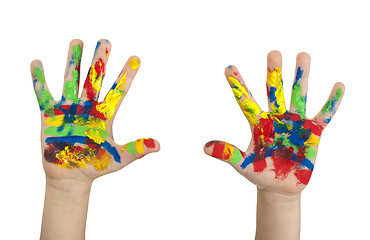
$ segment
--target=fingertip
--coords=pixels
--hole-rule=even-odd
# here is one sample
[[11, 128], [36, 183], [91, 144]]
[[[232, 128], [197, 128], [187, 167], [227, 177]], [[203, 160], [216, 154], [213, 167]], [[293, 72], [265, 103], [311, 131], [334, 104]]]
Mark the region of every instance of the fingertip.
[[154, 143], [154, 148], [152, 149], [153, 151], [151, 152], [158, 152], [159, 151], [161, 147], [160, 148], [160, 144], [157, 140], [153, 139], [152, 139]]
[[305, 64], [309, 64], [311, 61], [311, 57], [308, 53], [304, 52], [302, 52], [298, 54], [296, 58], [297, 63]]
[[111, 43], [106, 39], [100, 39], [97, 43], [95, 51], [95, 54], [97, 50], [101, 48], [104, 49], [105, 49], [105, 53], [107, 56], [107, 60], [111, 49]]
[[277, 67], [281, 68], [282, 64], [282, 56], [280, 52], [276, 50], [270, 51], [267, 57], [267, 66], [269, 71], [274, 71]]
[[131, 56], [128, 60], [128, 62], [130, 69], [134, 71], [139, 69], [141, 65], [141, 61], [140, 58], [135, 55]]
[[269, 52], [267, 56], [267, 59], [270, 60], [276, 60], [276, 59], [278, 60], [282, 58], [282, 54], [277, 50], [273, 50]]
[[78, 39], [74, 39], [70, 41], [70, 46], [78, 45], [81, 46], [82, 49], [83, 46], [84, 45], [82, 40]]
[[336, 82], [334, 86], [334, 90], [335, 89], [341, 88], [344, 93], [345, 89], [345, 85], [341, 82]]
[[229, 78], [231, 76], [235, 77], [239, 77], [240, 75], [240, 74], [237, 68], [233, 65], [229, 65], [229, 66], [225, 68], [224, 75], [225, 73], [226, 78]]
[[32, 72], [34, 68], [34, 66], [40, 66], [41, 65], [42, 67], [42, 62], [38, 59], [36, 59], [32, 61], [30, 65], [30, 66]]

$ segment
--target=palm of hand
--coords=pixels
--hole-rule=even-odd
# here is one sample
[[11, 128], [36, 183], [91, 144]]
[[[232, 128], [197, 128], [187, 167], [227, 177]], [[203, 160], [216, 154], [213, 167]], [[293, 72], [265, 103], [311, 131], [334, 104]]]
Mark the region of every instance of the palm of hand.
[[[272, 59], [268, 65], [278, 66], [268, 71], [267, 84], [268, 95], [270, 112], [263, 112], [259, 107], [246, 87], [237, 69], [231, 66], [226, 69], [226, 74], [235, 96], [242, 110], [249, 121], [252, 131], [252, 138], [247, 152], [243, 152], [234, 146], [226, 142], [214, 141], [207, 143], [205, 147], [205, 152], [212, 156], [228, 162], [240, 173], [260, 188], [289, 194], [299, 192], [308, 184], [313, 170], [316, 157], [317, 149], [322, 131], [329, 122], [339, 105], [342, 95], [342, 84], [336, 84], [328, 101], [318, 115], [313, 120], [305, 118], [305, 110], [308, 72], [309, 68], [309, 55], [300, 53], [297, 58], [297, 71], [296, 80], [293, 87], [291, 111], [286, 111], [282, 82], [279, 60], [277, 64], [271, 64]], [[277, 58], [282, 57], [276, 52], [272, 52], [269, 56], [277, 54]]]
[[58, 103], [53, 99], [47, 87], [41, 62], [35, 61], [30, 65], [36, 94], [42, 114], [42, 139], [44, 166], [47, 175], [57, 178], [76, 177], [84, 176], [93, 179], [101, 175], [118, 170], [135, 160], [150, 152], [159, 151], [159, 143], [152, 139], [139, 139], [122, 146], [115, 144], [112, 137], [112, 123], [115, 113], [128, 90], [141, 61], [135, 57], [131, 57], [123, 69], [117, 80], [102, 103], [97, 101], [105, 71], [105, 66], [109, 55], [110, 45], [108, 41], [104, 40], [99, 41], [95, 53], [94, 59], [85, 82], [81, 98], [77, 97], [79, 81], [80, 60], [82, 52], [82, 42], [78, 40], [73, 40], [70, 46], [66, 71], [64, 89], [62, 98]]

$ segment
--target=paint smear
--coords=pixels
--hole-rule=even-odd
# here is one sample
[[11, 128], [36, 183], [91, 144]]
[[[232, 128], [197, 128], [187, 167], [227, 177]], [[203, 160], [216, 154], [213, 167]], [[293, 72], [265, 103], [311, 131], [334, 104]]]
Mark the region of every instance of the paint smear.
[[239, 162], [240, 162], [243, 157], [243, 153], [241, 153], [239, 149], [227, 143], [223, 142], [216, 142], [218, 143], [214, 143], [212, 156], [225, 161], [230, 161], [231, 164], [235, 164]]
[[124, 94], [125, 90], [126, 78], [127, 73], [126, 71], [124, 75], [123, 75], [118, 83], [113, 85], [111, 89], [108, 93], [103, 103], [97, 105], [96, 108], [100, 113], [104, 114], [105, 117], [109, 120], [111, 120], [117, 108], [118, 104], [122, 98]]
[[269, 102], [271, 103], [271, 107], [272, 111], [271, 113], [280, 115], [285, 113], [286, 111], [284, 95], [283, 89], [283, 85], [281, 69], [282, 68], [276, 67], [274, 71], [268, 70], [267, 77], [268, 90]]
[[141, 63], [141, 61], [139, 59], [135, 58], [133, 58], [129, 63], [130, 68], [133, 70], [135, 70], [139, 68]]
[[[323, 129], [321, 125], [314, 120], [302, 119], [298, 113], [286, 113], [282, 115], [269, 114], [266, 119], [260, 118], [257, 125], [253, 127], [253, 133], [254, 143], [253, 152], [244, 158], [240, 168], [245, 169], [252, 163], [254, 171], [260, 173], [265, 171], [267, 167], [266, 159], [271, 158], [273, 165], [272, 169], [275, 173], [275, 178], [282, 181], [292, 172], [296, 174], [299, 184], [307, 184], [310, 176], [314, 167], [312, 160], [316, 157], [317, 151], [316, 149], [319, 143], [319, 138]], [[233, 149], [223, 144], [215, 144], [212, 155], [218, 158], [227, 160], [231, 158]]]
[[292, 95], [291, 101], [292, 103], [295, 107], [297, 112], [303, 120], [305, 118], [306, 108], [306, 96], [302, 96], [302, 87], [299, 81], [302, 77], [304, 71], [302, 70], [300, 66], [299, 66], [297, 70], [296, 77], [295, 82], [294, 80]]
[[239, 81], [235, 78], [233, 76], [229, 76], [228, 79], [230, 83], [235, 97], [244, 114], [251, 123], [251, 124], [255, 125], [257, 122], [256, 116], [260, 115], [261, 114], [261, 110], [257, 104], [249, 98], [249, 94], [245, 87], [241, 85]]
[[149, 149], [151, 148], [155, 148], [155, 143], [153, 139], [149, 138], [141, 138], [143, 139], [139, 139], [133, 142], [131, 142], [122, 147], [121, 151], [122, 153], [126, 151], [128, 151], [131, 155], [140, 154], [145, 154], [144, 146]]
[[39, 67], [35, 65], [34, 67], [33, 78], [34, 86], [37, 82], [41, 85], [39, 90], [37, 92], [35, 89], [35, 92], [39, 106], [41, 111], [45, 111], [43, 112], [48, 115], [53, 115], [53, 110], [54, 106], [51, 103], [53, 99], [52, 95], [50, 93], [46, 88], [45, 90], [45, 81], [44, 72]]

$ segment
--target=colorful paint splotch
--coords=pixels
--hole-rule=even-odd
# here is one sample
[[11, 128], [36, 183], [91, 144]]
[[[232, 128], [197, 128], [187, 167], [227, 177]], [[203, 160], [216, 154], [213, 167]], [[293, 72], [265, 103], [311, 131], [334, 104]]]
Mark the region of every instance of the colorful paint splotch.
[[239, 162], [243, 159], [245, 158], [245, 154], [242, 152], [237, 148], [232, 145], [228, 144], [229, 143], [224, 143], [210, 142], [208, 146], [211, 145], [213, 145], [213, 151], [212, 156], [217, 158], [222, 159], [226, 161], [230, 161], [230, 163], [235, 164]]
[[125, 89], [127, 70], [124, 75], [121, 77], [119, 82], [114, 84], [108, 93], [103, 103], [97, 105], [97, 110], [102, 113], [103, 113], [105, 117], [109, 120], [111, 120], [114, 114], [119, 102], [122, 98], [125, 92]]
[[240, 84], [240, 83], [235, 77], [231, 76], [228, 77], [228, 78], [233, 91], [235, 97], [238, 103], [245, 115], [251, 123], [256, 123], [256, 116], [260, 115], [261, 114], [261, 110], [257, 104], [253, 101], [250, 99], [250, 95], [249, 93], [244, 86]]
[[306, 108], [306, 102], [307, 96], [302, 96], [302, 87], [300, 83], [300, 81], [302, 78], [303, 72], [304, 72], [300, 66], [297, 68], [296, 77], [293, 86], [291, 102], [292, 102], [301, 118], [303, 119], [305, 118]]
[[68, 64], [70, 65], [74, 65], [76, 67], [73, 69], [72, 76], [72, 80], [67, 80], [64, 87], [64, 94], [66, 98], [67, 99], [71, 100], [73, 103], [77, 104], [79, 100], [77, 96], [78, 94], [79, 80], [79, 76], [80, 64], [82, 53], [82, 49], [80, 45], [75, 45], [74, 44], [72, 53], [71, 60]]
[[[45, 81], [44, 73], [41, 66], [34, 66], [33, 78], [40, 109], [44, 114], [47, 127], [43, 132], [47, 136], [45, 140], [46, 146], [44, 150], [44, 157], [46, 161], [53, 163], [62, 168], [68, 169], [77, 168], [88, 168], [88, 164], [92, 166], [98, 171], [103, 171], [108, 168], [112, 160], [121, 163], [121, 158], [120, 154], [115, 147], [110, 144], [106, 121], [111, 120], [117, 107], [125, 92], [126, 76], [127, 72], [113, 86], [102, 103], [98, 103], [97, 101], [105, 71], [105, 61], [101, 58], [97, 59], [91, 66], [84, 85], [87, 100], [83, 100], [77, 97], [79, 80], [79, 73], [82, 50], [81, 46], [75, 45], [72, 50], [68, 70], [72, 69], [72, 79], [65, 82], [63, 98], [59, 102], [55, 102], [47, 89]], [[136, 152], [144, 155], [144, 145], [148, 148], [155, 148], [154, 140], [150, 139], [137, 140], [133, 144], [134, 148], [129, 144], [128, 151], [131, 153]], [[140, 66], [140, 62], [137, 58], [133, 58], [130, 63], [130, 69], [136, 69]], [[95, 52], [97, 52], [102, 45], [98, 42]], [[105, 48], [106, 57], [108, 58], [109, 52], [107, 48]]]
[[335, 107], [339, 100], [340, 100], [343, 93], [343, 91], [341, 87], [338, 87], [333, 97], [327, 101], [322, 110], [322, 114], [325, 120], [326, 125], [327, 124], [331, 121], [332, 117], [333, 116], [335, 111]]
[[268, 68], [267, 79], [267, 90], [269, 101], [271, 105], [272, 113], [277, 114], [282, 114], [286, 112], [283, 87], [282, 74], [281, 69], [277, 66], [274, 71], [269, 70]]
[[139, 68], [141, 63], [141, 61], [139, 59], [135, 58], [133, 58], [129, 63], [130, 68], [133, 70], [135, 70]]
[[[237, 75], [229, 76], [228, 79], [234, 93], [236, 99], [252, 126], [253, 136], [253, 150], [248, 156], [235, 147], [227, 143], [221, 142], [211, 142], [206, 147], [213, 146], [212, 156], [233, 163], [241, 163], [240, 167], [244, 169], [252, 164], [254, 172], [261, 173], [267, 170], [274, 171], [276, 180], [285, 180], [291, 172], [298, 179], [297, 184], [307, 184], [313, 171], [314, 165], [312, 162], [315, 159], [320, 138], [323, 128], [316, 120], [310, 120], [305, 118], [305, 96], [301, 96], [302, 89], [299, 81], [302, 77], [303, 71], [299, 66], [293, 88], [293, 98], [297, 98], [294, 104], [297, 109], [297, 113], [287, 112], [285, 105], [281, 69], [277, 68], [273, 71], [268, 71], [267, 83], [268, 97], [271, 108], [271, 112], [263, 112], [254, 101], [249, 98], [250, 94], [244, 86], [236, 79]], [[338, 92], [333, 99], [327, 103], [328, 107], [323, 109], [323, 115], [333, 110], [334, 106], [341, 96], [341, 90], [337, 90]], [[268, 169], [267, 159], [272, 159], [272, 167]]]
[[144, 139], [139, 139], [135, 141], [128, 143], [126, 146], [122, 147], [121, 151], [122, 153], [126, 151], [130, 153], [131, 155], [140, 154], [144, 154], [144, 146], [147, 148], [155, 148], [155, 143], [153, 139], [149, 138], [142, 138]]

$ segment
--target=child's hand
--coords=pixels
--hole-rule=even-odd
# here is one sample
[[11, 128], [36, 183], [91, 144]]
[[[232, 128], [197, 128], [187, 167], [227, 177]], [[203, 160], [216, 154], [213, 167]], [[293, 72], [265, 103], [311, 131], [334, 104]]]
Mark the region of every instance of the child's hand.
[[98, 102], [99, 95], [111, 46], [107, 40], [100, 40], [97, 45], [92, 63], [85, 81], [81, 98], [78, 98], [80, 71], [80, 66], [83, 44], [81, 40], [73, 40], [70, 45], [65, 75], [63, 95], [61, 101], [55, 101], [49, 91], [44, 76], [44, 72], [41, 62], [36, 60], [31, 63], [31, 69], [34, 86], [41, 112], [42, 124], [42, 130], [41, 137], [44, 168], [48, 177], [59, 179], [93, 180], [97, 177], [120, 169], [146, 154], [159, 151], [159, 142], [148, 138], [140, 139], [122, 146], [116, 144], [113, 139], [112, 130], [112, 125], [115, 114], [128, 90], [135, 75], [140, 65], [140, 60], [134, 56], [129, 58], [118, 78], [102, 102]]
[[[322, 131], [328, 124], [338, 108], [344, 92], [344, 86], [341, 82], [335, 84], [328, 100], [322, 109], [314, 119], [306, 119], [306, 110], [307, 81], [310, 67], [310, 55], [301, 52], [297, 57], [296, 76], [293, 86], [290, 111], [286, 111], [281, 70], [282, 61], [281, 55], [277, 50], [268, 54], [267, 90], [269, 103], [269, 112], [263, 112], [253, 98], [236, 67], [230, 66], [225, 69], [225, 74], [237, 100], [243, 112], [249, 121], [253, 137], [245, 153], [229, 143], [218, 141], [212, 141], [206, 144], [204, 148], [205, 153], [214, 157], [228, 162], [241, 174], [247, 178], [261, 189], [279, 193], [292, 194], [302, 191], [309, 181], [314, 167], [318, 146]], [[238, 131], [238, 126], [228, 126], [234, 131]]]

